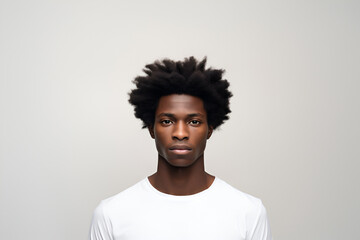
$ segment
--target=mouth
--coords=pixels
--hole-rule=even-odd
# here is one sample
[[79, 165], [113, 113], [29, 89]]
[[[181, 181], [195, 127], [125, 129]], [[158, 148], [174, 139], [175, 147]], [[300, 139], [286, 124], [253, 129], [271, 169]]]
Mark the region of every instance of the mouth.
[[172, 152], [176, 154], [186, 154], [192, 150], [189, 146], [185, 145], [175, 145], [173, 146], [172, 146], [168, 149]]

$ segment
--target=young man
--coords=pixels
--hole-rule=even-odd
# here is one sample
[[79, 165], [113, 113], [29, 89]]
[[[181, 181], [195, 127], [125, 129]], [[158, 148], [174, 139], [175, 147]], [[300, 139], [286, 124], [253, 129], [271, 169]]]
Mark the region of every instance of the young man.
[[271, 240], [271, 235], [264, 206], [260, 200], [233, 188], [224, 181], [205, 172], [204, 165], [204, 152], [207, 140], [211, 137], [213, 131], [227, 119], [230, 112], [229, 105], [229, 99], [232, 95], [228, 90], [229, 83], [222, 78], [223, 70], [205, 68], [206, 58], [199, 63], [195, 58], [191, 57], [182, 61], [175, 62], [170, 60], [157, 61], [144, 69], [146, 75], [135, 78], [136, 89], [131, 91], [129, 101], [135, 108], [135, 116], [143, 121], [143, 128], [148, 128], [150, 135], [155, 141], [158, 154], [158, 161], [157, 172], [124, 191], [101, 202], [94, 212], [89, 238], [91, 240], [205, 240]]

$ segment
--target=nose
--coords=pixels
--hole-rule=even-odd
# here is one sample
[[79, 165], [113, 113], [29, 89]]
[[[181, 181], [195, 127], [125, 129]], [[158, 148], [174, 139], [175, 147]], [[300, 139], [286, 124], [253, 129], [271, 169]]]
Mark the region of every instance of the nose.
[[174, 128], [172, 136], [173, 139], [182, 140], [188, 139], [189, 137], [188, 127], [187, 124], [181, 121], [178, 121], [174, 126]]

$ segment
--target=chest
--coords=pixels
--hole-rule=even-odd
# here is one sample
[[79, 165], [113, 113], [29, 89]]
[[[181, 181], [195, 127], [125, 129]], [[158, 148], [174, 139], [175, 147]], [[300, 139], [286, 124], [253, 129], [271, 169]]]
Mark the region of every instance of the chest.
[[115, 240], [170, 240], [181, 240], [203, 239], [212, 240], [241, 240], [245, 239], [246, 228], [243, 215], [230, 206], [207, 203], [206, 204], [196, 203], [191, 204], [174, 202], [165, 204], [146, 204], [128, 209], [119, 213], [112, 219], [113, 235]]

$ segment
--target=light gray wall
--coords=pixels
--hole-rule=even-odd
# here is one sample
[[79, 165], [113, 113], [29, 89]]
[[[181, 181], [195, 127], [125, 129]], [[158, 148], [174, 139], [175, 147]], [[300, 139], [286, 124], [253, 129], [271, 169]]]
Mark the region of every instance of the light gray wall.
[[156, 165], [156, 153], [153, 142], [138, 120], [134, 118], [127, 94], [132, 87], [131, 80], [138, 75], [145, 64], [164, 57], [180, 60], [191, 55], [201, 58], [207, 55], [209, 66], [226, 68], [233, 93], [231, 119], [218, 131], [213, 134], [206, 153], [207, 170], [245, 192], [261, 198], [267, 208], [274, 237], [278, 240], [323, 240], [360, 239], [360, 234], [358, 217], [360, 213], [359, 173], [360, 103], [359, 93], [360, 67], [360, 1], [101, 1], [49, 1], [1, 0], [0, 5], [0, 137], [0, 239], [56, 240], [86, 239], [93, 210], [100, 200], [115, 194], [154, 172]]

